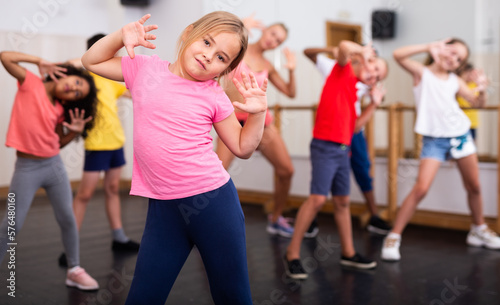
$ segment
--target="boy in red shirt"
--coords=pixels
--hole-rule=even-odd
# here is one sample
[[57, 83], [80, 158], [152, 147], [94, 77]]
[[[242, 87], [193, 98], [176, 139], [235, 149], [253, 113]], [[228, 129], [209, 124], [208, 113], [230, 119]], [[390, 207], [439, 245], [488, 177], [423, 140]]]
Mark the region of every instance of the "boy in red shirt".
[[[355, 251], [353, 244], [351, 218], [349, 205], [350, 183], [350, 171], [349, 148], [355, 127], [356, 119], [355, 103], [357, 99], [356, 83], [359, 81], [371, 86], [387, 76], [387, 67], [379, 67], [372, 45], [363, 46], [349, 41], [341, 41], [339, 48], [338, 60], [327, 79], [322, 92], [313, 133], [313, 139], [310, 146], [312, 167], [311, 196], [301, 205], [296, 219], [294, 233], [286, 254], [284, 258], [286, 272], [289, 277], [296, 279], [306, 279], [307, 275], [300, 262], [300, 246], [305, 233], [316, 215], [326, 201], [329, 191], [331, 191], [335, 212], [334, 216], [338, 227], [342, 251], [341, 265], [362, 269], [371, 269], [376, 267], [376, 262], [366, 259]], [[372, 94], [372, 100], [377, 106], [382, 101], [383, 91], [378, 90], [376, 94]]]

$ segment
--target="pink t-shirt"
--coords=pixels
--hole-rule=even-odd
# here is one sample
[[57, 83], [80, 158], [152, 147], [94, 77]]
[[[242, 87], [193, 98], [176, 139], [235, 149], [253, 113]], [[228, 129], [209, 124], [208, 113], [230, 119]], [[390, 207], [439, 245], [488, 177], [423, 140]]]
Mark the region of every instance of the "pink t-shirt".
[[47, 95], [45, 87], [43, 82], [40, 78], [29, 71], [26, 71], [26, 77], [21, 86], [18, 82], [18, 89], [13, 106], [5, 144], [6, 146], [14, 148], [19, 151], [36, 156], [49, 158], [58, 155], [60, 150], [59, 137], [55, 131], [57, 124], [63, 121], [64, 111], [62, 105], [59, 103], [52, 104]]
[[229, 175], [213, 150], [212, 139], [210, 133], [213, 124], [227, 118], [234, 110], [228, 98], [216, 81], [195, 82], [177, 76], [169, 71], [169, 62], [163, 61], [157, 56], [148, 56], [138, 55], [134, 58], [122, 57], [122, 70], [126, 85], [132, 94], [134, 122], [133, 141], [134, 150], [131, 194], [161, 200], [167, 200], [188, 197], [216, 189], [228, 182]]

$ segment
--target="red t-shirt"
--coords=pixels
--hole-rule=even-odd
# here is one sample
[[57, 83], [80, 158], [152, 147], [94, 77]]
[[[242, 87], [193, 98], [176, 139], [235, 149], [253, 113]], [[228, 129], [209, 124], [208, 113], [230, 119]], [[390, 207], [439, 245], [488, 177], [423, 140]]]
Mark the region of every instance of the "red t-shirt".
[[60, 146], [59, 141], [59, 137], [55, 130], [58, 123], [62, 122], [64, 118], [64, 111], [62, 106], [57, 102], [53, 105], [47, 95], [43, 81], [38, 77], [29, 71], [26, 71], [26, 76], [22, 85], [18, 85], [18, 91], [15, 98], [6, 139], [6, 146], [11, 147], [22, 152], [41, 157], [52, 157], [59, 154]]
[[322, 140], [335, 142], [341, 144], [350, 145], [354, 130], [356, 118], [355, 103], [357, 99], [356, 91], [356, 84], [358, 80], [352, 68], [351, 61], [344, 66], [335, 65], [325, 83], [318, 108], [313, 134], [314, 138]]

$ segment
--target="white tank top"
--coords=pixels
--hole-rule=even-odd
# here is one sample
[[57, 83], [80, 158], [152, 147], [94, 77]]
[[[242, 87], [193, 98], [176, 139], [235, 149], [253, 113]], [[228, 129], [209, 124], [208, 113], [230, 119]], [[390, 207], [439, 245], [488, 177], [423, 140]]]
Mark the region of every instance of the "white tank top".
[[443, 80], [436, 77], [428, 68], [424, 68], [421, 81], [418, 85], [413, 88], [417, 110], [417, 117], [415, 127], [415, 132], [422, 135], [441, 138], [455, 137], [465, 135], [470, 128], [470, 120], [460, 108], [456, 99], [456, 94], [459, 88], [458, 80], [456, 74], [450, 73], [447, 80]]

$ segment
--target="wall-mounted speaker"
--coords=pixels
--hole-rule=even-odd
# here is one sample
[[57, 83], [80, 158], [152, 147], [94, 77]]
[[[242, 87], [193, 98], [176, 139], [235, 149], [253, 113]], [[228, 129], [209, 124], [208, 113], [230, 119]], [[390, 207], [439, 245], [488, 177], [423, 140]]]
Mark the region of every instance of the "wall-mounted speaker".
[[149, 0], [120, 0], [121, 4], [125, 6], [147, 6], [149, 4]]
[[383, 39], [390, 38], [394, 38], [395, 36], [396, 15], [395, 11], [383, 10], [372, 11], [372, 39], [379, 38]]

